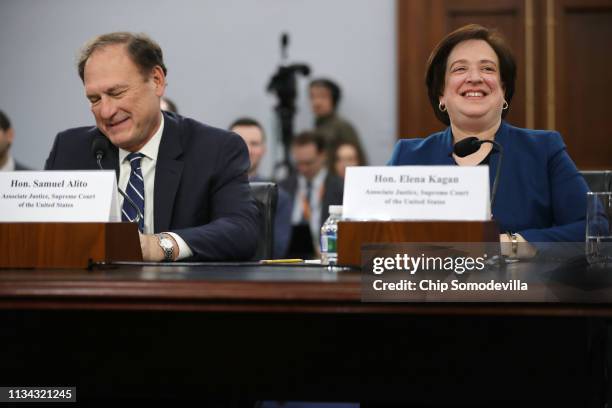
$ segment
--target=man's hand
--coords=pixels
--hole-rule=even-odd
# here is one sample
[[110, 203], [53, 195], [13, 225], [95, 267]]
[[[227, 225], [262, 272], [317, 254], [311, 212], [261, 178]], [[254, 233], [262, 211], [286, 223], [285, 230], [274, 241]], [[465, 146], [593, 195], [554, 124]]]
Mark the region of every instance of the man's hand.
[[[143, 258], [143, 261], [159, 262], [164, 260], [164, 253], [162, 249], [159, 244], [159, 240], [157, 236], [152, 234], [139, 234]], [[177, 257], [179, 249], [178, 250], [178, 245], [172, 236], [168, 234], [165, 235], [172, 240], [174, 249], [173, 254], [173, 261]]]

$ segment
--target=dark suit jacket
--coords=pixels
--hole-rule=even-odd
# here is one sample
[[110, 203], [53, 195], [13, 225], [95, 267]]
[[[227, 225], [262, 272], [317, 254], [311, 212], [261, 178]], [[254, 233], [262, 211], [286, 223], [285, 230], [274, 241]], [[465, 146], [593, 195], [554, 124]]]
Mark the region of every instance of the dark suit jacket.
[[[495, 140], [503, 146], [504, 154], [497, 194], [492, 211], [493, 217], [499, 225], [501, 232], [509, 231], [519, 233], [529, 242], [583, 242], [585, 237], [586, 197], [588, 189], [586, 183], [567, 153], [566, 148], [558, 132], [525, 129], [514, 127], [503, 121], [495, 136]], [[401, 139], [396, 145], [389, 165], [455, 165], [454, 159], [449, 155], [453, 149], [451, 127], [444, 131], [433, 134], [424, 139]], [[492, 186], [497, 168], [499, 153], [495, 152], [490, 156], [489, 164], [490, 184]]]
[[[328, 172], [324, 182], [324, 192], [322, 200], [321, 218], [318, 226], [322, 226], [325, 221], [329, 216], [329, 205], [342, 205], [343, 201], [343, 180], [338, 176]], [[291, 197], [291, 215], [293, 212], [293, 207], [297, 190], [298, 179], [296, 174], [293, 174], [279, 184], [279, 186], [285, 189]]]
[[[258, 210], [250, 191], [247, 175], [249, 164], [248, 151], [242, 139], [238, 135], [208, 126], [188, 118], [164, 112], [165, 124], [159, 148], [155, 173], [154, 196], [154, 232], [173, 232], [179, 235], [193, 251], [195, 260], [248, 260], [254, 255], [257, 244], [259, 225]], [[92, 141], [103, 134], [95, 127], [81, 127], [67, 130], [58, 134], [45, 166], [46, 170], [98, 169], [96, 161], [91, 149]], [[119, 175], [118, 149], [114, 145], [102, 160], [102, 166], [107, 169], [114, 169]]]

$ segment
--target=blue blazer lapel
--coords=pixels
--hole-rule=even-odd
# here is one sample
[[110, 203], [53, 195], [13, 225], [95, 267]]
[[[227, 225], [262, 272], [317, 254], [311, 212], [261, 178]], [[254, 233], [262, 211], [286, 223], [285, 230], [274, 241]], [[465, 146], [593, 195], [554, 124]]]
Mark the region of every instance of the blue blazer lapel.
[[154, 193], [154, 226], [155, 232], [169, 231], [173, 212], [173, 207], [180, 182], [184, 164], [180, 158], [183, 153], [178, 126], [177, 119], [164, 114], [164, 128], [159, 148], [155, 172]]
[[441, 149], [444, 154], [440, 155], [436, 155], [433, 159], [431, 164], [440, 165], [456, 165], [456, 164], [452, 155], [454, 146], [453, 139], [452, 130], [450, 126], [445, 129], [441, 138], [440, 139]]

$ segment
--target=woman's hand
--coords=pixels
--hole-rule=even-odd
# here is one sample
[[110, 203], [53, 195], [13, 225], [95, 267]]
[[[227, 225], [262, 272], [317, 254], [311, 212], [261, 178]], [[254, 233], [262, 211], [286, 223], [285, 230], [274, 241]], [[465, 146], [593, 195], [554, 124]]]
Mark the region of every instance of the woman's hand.
[[502, 255], [506, 256], [510, 258], [519, 259], [524, 259], [533, 258], [537, 254], [537, 250], [527, 241], [519, 234], [513, 234], [516, 238], [516, 243], [514, 246], [511, 237], [505, 233], [500, 235], [501, 251]]

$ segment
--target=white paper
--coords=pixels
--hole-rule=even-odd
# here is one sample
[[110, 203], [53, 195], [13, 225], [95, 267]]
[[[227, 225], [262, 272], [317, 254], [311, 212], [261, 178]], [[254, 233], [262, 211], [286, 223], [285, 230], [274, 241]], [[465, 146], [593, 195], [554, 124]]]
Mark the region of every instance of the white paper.
[[423, 221], [427, 220], [448, 221], [485, 221], [490, 219], [489, 176], [489, 166], [383, 166], [347, 167], [344, 187], [343, 210], [343, 218], [355, 220], [408, 220]]
[[111, 222], [120, 221], [118, 206], [115, 171], [110, 170], [105, 171], [34, 171], [0, 172], [0, 222]]

